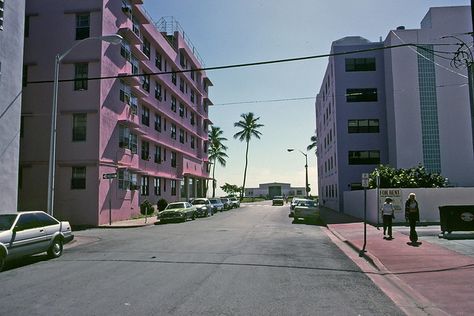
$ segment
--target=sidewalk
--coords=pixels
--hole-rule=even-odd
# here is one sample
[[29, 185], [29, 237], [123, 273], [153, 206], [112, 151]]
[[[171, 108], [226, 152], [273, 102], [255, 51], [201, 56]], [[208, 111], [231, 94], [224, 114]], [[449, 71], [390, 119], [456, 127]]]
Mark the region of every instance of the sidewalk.
[[141, 227], [150, 225], [154, 225], [157, 220], [157, 219], [156, 215], [145, 218], [132, 219], [128, 220], [112, 222], [111, 225], [107, 224], [100, 225], [99, 228], [128, 228]]
[[[442, 311], [451, 315], [471, 315], [474, 310], [474, 288], [472, 284], [474, 277], [474, 258], [426, 241], [421, 238], [421, 244], [417, 247], [407, 244], [409, 240], [408, 236], [395, 230], [393, 234], [394, 239], [390, 240], [383, 239], [383, 229], [377, 230], [375, 226], [367, 225], [367, 239], [365, 256], [382, 274], [395, 276]], [[329, 219], [328, 229], [340, 239], [351, 246], [357, 252], [362, 249], [364, 241], [364, 224], [358, 220], [325, 208], [320, 215]], [[339, 216], [343, 223], [336, 223]]]

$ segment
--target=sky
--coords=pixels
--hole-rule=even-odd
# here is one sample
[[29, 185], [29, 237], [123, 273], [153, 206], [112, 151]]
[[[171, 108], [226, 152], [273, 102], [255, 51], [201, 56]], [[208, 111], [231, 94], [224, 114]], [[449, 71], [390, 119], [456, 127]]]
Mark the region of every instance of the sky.
[[[408, 29], [419, 28], [421, 21], [430, 7], [461, 5], [470, 5], [470, 0], [391, 0], [292, 0], [144, 0], [144, 7], [156, 23], [161, 17], [172, 16], [178, 21], [208, 67], [255, 62], [324, 54], [329, 53], [332, 42], [346, 36], [361, 36], [371, 41], [384, 40], [389, 31], [403, 25]], [[214, 125], [222, 129], [227, 140], [224, 144], [228, 146], [226, 167], [217, 165], [215, 175], [219, 187], [225, 183], [242, 185], [245, 160], [245, 144], [232, 137], [239, 130], [233, 127], [243, 113], [253, 112], [263, 126], [261, 139], [252, 139], [250, 145], [246, 187], [258, 187], [260, 183], [278, 182], [289, 183], [293, 186], [305, 187], [305, 157], [299, 151], [305, 152], [316, 129], [315, 102], [328, 62], [327, 58], [302, 61], [231, 69], [206, 71], [214, 86], [209, 89], [209, 96], [214, 105], [210, 107], [209, 116]], [[312, 195], [317, 195], [317, 165], [315, 153], [308, 152], [309, 181]], [[295, 148], [294, 152], [288, 152], [287, 148]], [[217, 195], [225, 194], [218, 188]]]

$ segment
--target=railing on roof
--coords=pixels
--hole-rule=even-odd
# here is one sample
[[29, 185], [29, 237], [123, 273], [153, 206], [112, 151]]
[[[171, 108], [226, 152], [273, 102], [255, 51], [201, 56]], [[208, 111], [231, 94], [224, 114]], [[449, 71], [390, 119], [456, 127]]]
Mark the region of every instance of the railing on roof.
[[175, 18], [171, 16], [163, 17], [157, 22], [153, 22], [156, 28], [162, 33], [166, 34], [166, 37], [172, 46], [175, 44], [172, 41], [175, 32], [179, 32], [182, 36], [187, 45], [191, 50], [193, 54], [199, 62], [204, 69], [205, 64], [203, 59], [198, 52], [196, 48], [183, 29], [179, 23]]

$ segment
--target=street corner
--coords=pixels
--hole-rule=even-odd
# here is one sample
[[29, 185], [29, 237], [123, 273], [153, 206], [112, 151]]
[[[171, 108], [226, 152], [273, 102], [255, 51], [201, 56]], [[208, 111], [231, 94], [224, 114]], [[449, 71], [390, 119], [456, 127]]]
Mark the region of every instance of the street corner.
[[70, 242], [64, 245], [64, 249], [70, 249], [75, 248], [81, 246], [92, 244], [97, 242], [101, 240], [101, 238], [93, 236], [79, 236], [75, 235], [74, 239]]

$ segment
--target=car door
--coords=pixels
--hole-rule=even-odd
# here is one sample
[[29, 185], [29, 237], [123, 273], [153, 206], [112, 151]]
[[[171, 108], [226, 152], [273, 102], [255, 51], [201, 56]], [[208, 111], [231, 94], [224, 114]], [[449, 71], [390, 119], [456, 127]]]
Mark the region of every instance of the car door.
[[49, 243], [45, 246], [48, 247], [50, 242], [54, 236], [60, 229], [60, 223], [54, 218], [47, 214], [42, 212], [39, 212], [35, 214], [40, 225], [44, 228], [45, 234], [45, 240]]
[[48, 242], [44, 228], [34, 213], [25, 213], [20, 215], [15, 225], [11, 243], [10, 244], [9, 251], [10, 255], [15, 257], [29, 255], [45, 251], [48, 246]]

